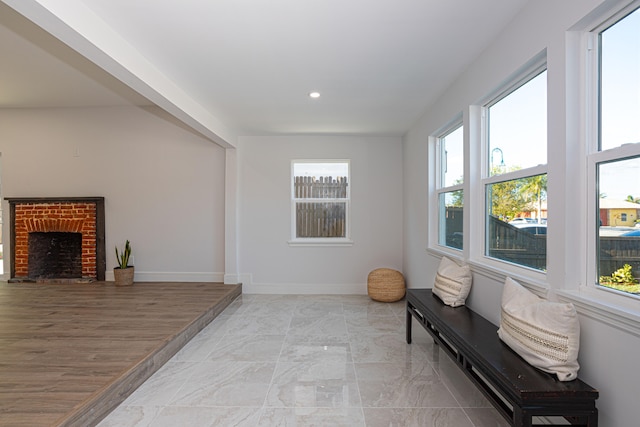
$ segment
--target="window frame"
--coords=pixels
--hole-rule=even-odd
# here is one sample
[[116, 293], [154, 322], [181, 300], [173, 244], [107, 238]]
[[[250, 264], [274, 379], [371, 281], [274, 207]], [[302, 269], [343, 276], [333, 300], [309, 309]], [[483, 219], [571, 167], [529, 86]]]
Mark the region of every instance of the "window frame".
[[[478, 213], [473, 215], [475, 219], [474, 225], [482, 232], [478, 234], [478, 242], [473, 243], [470, 261], [484, 271], [492, 270], [491, 275], [495, 277], [496, 272], [524, 281], [542, 290], [549, 288], [545, 271], [488, 256], [489, 243], [488, 204], [488, 187], [494, 184], [545, 174], [548, 178], [548, 153], [546, 163], [500, 174], [491, 175], [491, 154], [489, 140], [489, 108], [501, 101], [542, 73], [548, 71], [546, 50], [543, 50], [507, 79], [507, 83], [502, 85], [496, 90], [484, 98], [475, 110], [479, 116], [477, 118], [481, 124], [479, 139], [481, 150], [478, 154], [481, 160], [481, 166], [477, 175], [477, 182], [474, 186], [474, 191], [482, 195], [481, 206], [477, 205]], [[547, 95], [547, 124], [549, 111]], [[547, 249], [547, 266], [549, 253]], [[547, 138], [547, 152], [549, 143]]]
[[[606, 149], [601, 149], [602, 130], [601, 125], [602, 109], [601, 98], [601, 78], [600, 71], [601, 51], [600, 34], [612, 27], [634, 11], [640, 10], [640, 1], [636, 1], [605, 18], [591, 30], [585, 32], [584, 37], [586, 41], [585, 62], [588, 73], [586, 79], [586, 98], [588, 102], [588, 106], [585, 112], [585, 121], [587, 125], [586, 157], [588, 185], [587, 202], [588, 206], [587, 259], [587, 271], [582, 290], [584, 294], [593, 296], [608, 303], [626, 305], [633, 301], [636, 305], [640, 300], [640, 296], [619, 291], [599, 285], [599, 256], [598, 205], [599, 184], [598, 177], [598, 168], [600, 164], [610, 163], [640, 156], [640, 142], [626, 144]], [[635, 307], [634, 311], [639, 312], [639, 308]]]
[[[291, 246], [350, 246], [354, 244], [351, 238], [351, 190], [352, 184], [351, 179], [351, 163], [350, 159], [292, 159], [290, 163], [290, 180], [291, 222], [290, 239], [287, 243]], [[294, 169], [295, 165], [300, 163], [331, 164], [346, 164], [347, 168], [347, 198], [295, 198], [295, 178]], [[345, 204], [345, 237], [297, 237], [296, 207], [298, 203], [318, 203], [323, 202], [332, 203], [336, 202]]]
[[[431, 218], [432, 228], [434, 231], [431, 235], [430, 247], [436, 247], [440, 250], [455, 256], [460, 257], [464, 250], [466, 237], [464, 238], [465, 222], [463, 218], [463, 242], [462, 249], [460, 249], [440, 243], [445, 219], [442, 214], [440, 203], [440, 197], [448, 193], [458, 191], [462, 191], [464, 196], [467, 179], [466, 167], [463, 164], [463, 183], [445, 186], [444, 178], [445, 174], [443, 160], [445, 156], [443, 152], [444, 148], [442, 141], [446, 137], [461, 128], [463, 139], [462, 147], [464, 163], [467, 163], [467, 153], [465, 141], [467, 132], [464, 125], [462, 113], [459, 113], [448, 123], [440, 129], [431, 137], [432, 141], [435, 175], [433, 181], [433, 189], [431, 202], [436, 206], [435, 213]], [[463, 217], [467, 214], [464, 212], [467, 203], [463, 195]]]
[[[574, 240], [565, 235], [565, 269], [561, 277], [564, 281], [554, 292], [557, 300], [573, 303], [580, 313], [614, 327], [640, 336], [640, 309], [637, 298], [612, 289], [597, 285], [598, 219], [598, 188], [596, 180], [598, 164], [640, 155], [640, 144], [627, 144], [616, 148], [599, 151], [599, 51], [598, 34], [617, 22], [640, 6], [640, 0], [635, 0], [624, 5], [614, 4], [596, 10], [567, 32], [567, 60], [570, 71], [580, 78], [567, 80], [567, 149], [576, 155], [577, 165], [572, 168], [565, 164], [568, 173], [565, 184], [576, 188], [576, 194], [569, 197], [569, 203], [585, 206], [585, 211], [564, 225], [576, 234]], [[582, 249], [578, 254], [572, 249], [577, 247]], [[565, 206], [565, 216], [569, 214]]]

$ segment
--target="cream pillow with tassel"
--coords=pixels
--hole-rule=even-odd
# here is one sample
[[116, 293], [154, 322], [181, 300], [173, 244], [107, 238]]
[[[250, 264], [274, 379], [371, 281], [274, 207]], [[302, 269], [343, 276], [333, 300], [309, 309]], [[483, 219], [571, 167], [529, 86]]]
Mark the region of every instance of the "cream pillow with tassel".
[[530, 364], [546, 372], [556, 375], [560, 381], [568, 381], [576, 379], [579, 368], [578, 360], [580, 327], [575, 307], [570, 303], [562, 303], [550, 302], [542, 299], [528, 290], [511, 278], [507, 278], [504, 285], [502, 297], [501, 323], [498, 332], [499, 338]]
[[447, 305], [455, 307], [464, 305], [471, 288], [472, 282], [471, 268], [467, 265], [460, 266], [455, 262], [446, 257], [442, 257], [436, 276], [432, 292], [436, 295]]

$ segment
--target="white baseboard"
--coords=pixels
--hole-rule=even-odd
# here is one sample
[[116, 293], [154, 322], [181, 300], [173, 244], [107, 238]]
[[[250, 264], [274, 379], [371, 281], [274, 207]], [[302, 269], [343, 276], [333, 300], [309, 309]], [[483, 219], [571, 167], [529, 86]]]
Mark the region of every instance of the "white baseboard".
[[224, 274], [224, 284], [250, 283], [251, 281], [251, 275], [249, 274], [241, 275], [243, 274]]
[[243, 293], [248, 294], [266, 294], [315, 295], [319, 294], [336, 295], [367, 295], [367, 283], [357, 284], [281, 284], [259, 283], [249, 283], [243, 282]]

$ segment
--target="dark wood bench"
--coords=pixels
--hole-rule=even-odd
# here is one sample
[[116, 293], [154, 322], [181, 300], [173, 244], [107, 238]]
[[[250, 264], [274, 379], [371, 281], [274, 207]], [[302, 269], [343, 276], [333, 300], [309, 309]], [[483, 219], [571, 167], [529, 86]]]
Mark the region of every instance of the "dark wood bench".
[[465, 306], [454, 308], [446, 305], [432, 293], [431, 289], [407, 289], [407, 320], [406, 335], [407, 343], [411, 343], [412, 338], [411, 327], [413, 316], [428, 331], [435, 341], [479, 388], [501, 414], [514, 426], [533, 426], [533, 417], [539, 416], [554, 417], [562, 417], [572, 425], [596, 427], [598, 422], [598, 413], [595, 402], [599, 395], [598, 391], [579, 379], [567, 382], [558, 381], [556, 377], [531, 366], [498, 338], [497, 331], [498, 327]]

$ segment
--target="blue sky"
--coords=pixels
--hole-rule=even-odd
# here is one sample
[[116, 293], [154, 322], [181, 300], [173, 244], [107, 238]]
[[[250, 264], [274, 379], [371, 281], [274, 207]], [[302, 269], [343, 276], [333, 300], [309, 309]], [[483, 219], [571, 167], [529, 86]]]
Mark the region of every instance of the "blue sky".
[[[640, 143], [640, 8], [602, 33], [602, 149], [606, 150], [630, 143]], [[517, 166], [524, 168], [547, 163], [546, 140], [546, 73], [543, 73], [490, 108], [490, 161], [495, 167], [503, 161], [507, 169]], [[606, 194], [609, 199], [625, 199], [630, 195], [640, 198], [640, 158], [613, 163], [603, 164], [600, 169], [600, 193]], [[463, 173], [462, 131], [458, 130], [446, 136], [448, 161], [445, 186], [451, 186]]]

